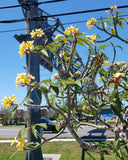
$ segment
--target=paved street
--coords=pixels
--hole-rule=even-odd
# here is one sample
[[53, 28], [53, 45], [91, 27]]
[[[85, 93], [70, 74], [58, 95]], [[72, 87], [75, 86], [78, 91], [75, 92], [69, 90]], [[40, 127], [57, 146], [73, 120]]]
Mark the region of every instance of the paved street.
[[[93, 135], [98, 136], [113, 136], [114, 134], [109, 131], [102, 130], [98, 130], [92, 127], [86, 126], [82, 127], [84, 128], [78, 129], [78, 134], [80, 137], [85, 136], [95, 136]], [[23, 128], [23, 125], [22, 127], [18, 126], [13, 126], [9, 127], [0, 127], [0, 138], [11, 138], [16, 137], [19, 130]], [[72, 137], [72, 136], [68, 130], [67, 128], [59, 137]], [[56, 134], [51, 132], [46, 132], [45, 130], [44, 135], [44, 137], [50, 137]], [[25, 136], [26, 138], [26, 135]]]

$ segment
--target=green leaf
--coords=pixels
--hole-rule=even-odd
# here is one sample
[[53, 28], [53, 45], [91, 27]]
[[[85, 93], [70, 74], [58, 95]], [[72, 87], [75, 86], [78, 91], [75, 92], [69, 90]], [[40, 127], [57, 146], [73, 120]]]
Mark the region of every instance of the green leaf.
[[57, 95], [59, 94], [59, 88], [57, 86], [53, 85], [51, 85], [52, 88]]
[[27, 93], [27, 94], [25, 98], [28, 98], [30, 94], [34, 89], [35, 88], [30, 88], [28, 92]]
[[25, 98], [24, 101], [28, 102], [32, 102], [34, 101], [30, 98]]
[[12, 107], [14, 107], [13, 110], [11, 117], [13, 117], [15, 114], [18, 107], [18, 105], [14, 106]]
[[60, 126], [57, 124], [56, 123], [55, 127], [58, 132], [60, 130]]
[[30, 142], [29, 144], [28, 142], [27, 148], [31, 149], [32, 150], [38, 149], [36, 148], [40, 146], [40, 143], [36, 142]]
[[51, 105], [54, 107], [56, 107], [56, 98], [55, 96], [52, 100]]
[[70, 78], [69, 79], [65, 79], [57, 81], [56, 83], [59, 84], [57, 83], [70, 84], [76, 84], [75, 80], [74, 80]]
[[81, 82], [79, 79], [77, 81], [76, 79], [76, 84], [80, 87], [82, 87]]
[[115, 35], [115, 32], [114, 28], [111, 28], [111, 31], [112, 35]]
[[43, 49], [39, 52], [41, 53], [47, 57], [49, 57], [48, 53], [46, 49]]
[[36, 90], [37, 96], [41, 104], [42, 100], [42, 92], [40, 88], [37, 88]]
[[56, 55], [57, 51], [58, 50], [54, 49], [54, 44], [53, 47], [49, 45], [45, 47], [47, 48], [46, 49], [50, 51], [50, 53], [51, 51], [53, 55], [56, 56], [58, 55]]
[[42, 48], [42, 46], [41, 45], [37, 45], [33, 47], [35, 48], [32, 50], [41, 50]]
[[43, 93], [48, 93], [49, 91], [49, 85], [46, 83], [48, 82], [42, 81], [39, 83], [41, 86], [41, 91], [43, 91]]
[[43, 128], [47, 129], [47, 125], [43, 123], [38, 123], [40, 124], [35, 124], [35, 126], [39, 126]]
[[104, 49], [109, 46], [111, 45], [102, 45], [104, 46], [99, 46], [99, 49]]
[[75, 36], [78, 38], [85, 35], [87, 33], [81, 32], [83, 33], [79, 33]]
[[118, 19], [117, 24], [121, 29], [123, 29], [123, 25], [120, 19]]
[[85, 46], [84, 42], [83, 42], [78, 39], [77, 41], [77, 45], [78, 44], [82, 46]]
[[37, 131], [35, 127], [37, 126], [33, 125], [31, 127], [33, 135], [34, 135], [37, 140]]

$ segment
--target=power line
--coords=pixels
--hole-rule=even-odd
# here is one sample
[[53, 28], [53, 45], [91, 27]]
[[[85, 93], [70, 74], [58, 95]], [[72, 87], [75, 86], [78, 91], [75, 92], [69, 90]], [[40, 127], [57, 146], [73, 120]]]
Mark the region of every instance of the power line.
[[[23, 7], [33, 5], [31, 4], [26, 4], [28, 3], [25, 4], [24, 2], [23, 4], [17, 5], [6, 6], [0, 7], [0, 9], [7, 9], [12, 8]], [[38, 5], [42, 4], [51, 3], [64, 1], [68, 1], [66, 0], [54, 0], [50, 1], [38, 2], [33, 2], [33, 4], [34, 4], [38, 6]]]
[[[5, 20], [1, 20], [0, 23], [10, 23], [21, 22], [26, 20], [33, 21], [41, 21], [46, 19], [50, 17], [55, 17], [62, 16], [71, 15], [80, 14], [93, 12], [97, 12], [111, 9], [109, 8], [100, 8], [100, 9], [86, 10], [82, 11], [78, 11], [65, 13], [56, 14], [44, 16], [30, 17], [27, 19], [24, 18], [20, 19]], [[118, 8], [128, 8], [128, 5], [124, 5], [126, 6], [118, 6]]]
[[[76, 21], [64, 23], [61, 24], [63, 25], [67, 25], [79, 23], [84, 23], [88, 21], [86, 20], [82, 20], [80, 21]], [[23, 31], [26, 29], [15, 29], [13, 30], [6, 30], [0, 31], [0, 33], [10, 32]], [[118, 16], [121, 17], [127, 17], [128, 15], [127, 13], [126, 15]], [[106, 19], [107, 18], [103, 18], [101, 19]], [[36, 28], [32, 28], [30, 29], [34, 29]], [[96, 19], [99, 20], [100, 20], [100, 19]], [[55, 26], [54, 24], [53, 26]], [[46, 30], [45, 28], [44, 30]], [[48, 27], [48, 29], [49, 29], [49, 28]]]

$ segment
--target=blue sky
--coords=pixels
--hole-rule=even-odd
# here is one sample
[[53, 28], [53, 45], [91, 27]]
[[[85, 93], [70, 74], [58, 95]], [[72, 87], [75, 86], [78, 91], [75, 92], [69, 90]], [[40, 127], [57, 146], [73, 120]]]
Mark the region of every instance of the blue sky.
[[[14, 93], [18, 98], [17, 102], [20, 102], [24, 97], [26, 92], [26, 88], [17, 88], [16, 90], [15, 80], [17, 73], [21, 73], [25, 71], [23, 67], [26, 66], [26, 62], [25, 57], [21, 59], [18, 53], [19, 49], [19, 44], [14, 37], [15, 33], [16, 34], [20, 35], [25, 33], [25, 22], [20, 22], [16, 23], [4, 24], [0, 23], [0, 47], [1, 51], [0, 66], [0, 102], [6, 95], [10, 96]], [[93, 9], [104, 8], [116, 5], [119, 6], [127, 5], [127, 0], [109, 0], [111, 1], [105, 0], [88, 0], [90, 1], [82, 0], [68, 0], [64, 2], [53, 3], [41, 5], [38, 7], [44, 10], [50, 14], [55, 14], [78, 11], [89, 10]], [[97, 20], [101, 15], [106, 18], [106, 14], [104, 10], [102, 12], [73, 15], [67, 16], [59, 17], [62, 23], [62, 24], [74, 22], [79, 21], [85, 21], [91, 18], [91, 17], [95, 17]], [[13, 19], [24, 18], [23, 15], [21, 8], [19, 7], [20, 8], [5, 9], [1, 9], [0, 12], [0, 20]], [[15, 0], [7, 0], [5, 1], [1, 0], [0, 3], [0, 7], [4, 6], [13, 5], [17, 5], [19, 1]], [[79, 30], [82, 32], [90, 33], [94, 31], [89, 31], [86, 26], [86, 22], [82, 22], [84, 23], [76, 23], [76, 26], [81, 29]], [[42, 67], [41, 70], [41, 79], [45, 79], [51, 77], [53, 73], [51, 73]], [[118, 56], [119, 61], [123, 60], [127, 62], [128, 62], [128, 54], [124, 51], [125, 52], [122, 56], [122, 53], [119, 53], [119, 58]], [[120, 11], [125, 11], [124, 15], [125, 14], [128, 14], [128, 8], [119, 10]], [[71, 25], [75, 25], [75, 23], [68, 25], [64, 25], [65, 29], [66, 28]], [[20, 31], [9, 31], [12, 30], [16, 30], [18, 29], [23, 29]], [[43, 0], [39, 0], [40, 3]], [[126, 32], [125, 35], [127, 34]]]

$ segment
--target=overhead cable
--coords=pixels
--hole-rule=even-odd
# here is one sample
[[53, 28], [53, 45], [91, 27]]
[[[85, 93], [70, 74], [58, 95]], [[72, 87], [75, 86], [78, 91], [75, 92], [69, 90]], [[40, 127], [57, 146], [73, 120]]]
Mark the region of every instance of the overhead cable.
[[[65, 13], [55, 14], [44, 16], [30, 17], [27, 19], [24, 18], [20, 19], [5, 20], [1, 20], [0, 23], [13, 23], [18, 22], [30, 20], [28, 21], [41, 21], [47, 18], [52, 17], [56, 17], [70, 15], [80, 14], [93, 12], [97, 12], [111, 9], [109, 8], [100, 8], [100, 9], [86, 10], [82, 11], [78, 11]], [[118, 8], [128, 8], [128, 5], [124, 5], [126, 6], [118, 6]]]
[[[24, 3], [22, 4], [16, 5], [6, 6], [0, 7], [0, 9], [7, 9], [11, 8], [24, 7], [27, 5], [33, 5], [31, 4]], [[38, 6], [38, 5], [43, 4], [52, 3], [57, 2], [66, 1], [68, 0], [54, 0], [50, 1], [38, 2], [36, 3], [35, 1], [34, 4]]]
[[[63, 25], [67, 25], [81, 23], [86, 23], [88, 21], [86, 20], [82, 20], [80, 21], [76, 21], [64, 23], [61, 24]], [[27, 30], [25, 28], [23, 29], [18, 29], [10, 30], [6, 30], [0, 31], [0, 33], [11, 32], [21, 31], [24, 30], [22, 31]], [[128, 15], [127, 13], [126, 15], [118, 16], [121, 17], [127, 17]], [[101, 19], [106, 19], [107, 18], [103, 18]], [[32, 29], [36, 29], [34, 28], [29, 28]], [[100, 19], [96, 19], [99, 20], [100, 20]], [[53, 26], [54, 26], [54, 25], [53, 24]]]

